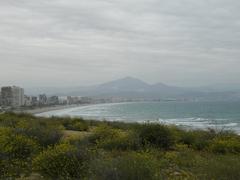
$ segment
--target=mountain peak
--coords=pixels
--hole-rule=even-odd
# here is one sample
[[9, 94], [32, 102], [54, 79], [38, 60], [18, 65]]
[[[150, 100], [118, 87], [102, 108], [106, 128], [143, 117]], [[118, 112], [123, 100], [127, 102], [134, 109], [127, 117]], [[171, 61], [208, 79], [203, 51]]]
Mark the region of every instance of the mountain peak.
[[113, 81], [112, 82], [120, 81], [125, 82], [137, 82], [147, 84], [147, 83], [139, 79], [129, 76], [127, 76], [127, 77]]
[[136, 78], [130, 77], [127, 77], [113, 81], [100, 85], [102, 88], [107, 89], [118, 90], [131, 91], [137, 89], [144, 89], [148, 87], [149, 85], [143, 81]]

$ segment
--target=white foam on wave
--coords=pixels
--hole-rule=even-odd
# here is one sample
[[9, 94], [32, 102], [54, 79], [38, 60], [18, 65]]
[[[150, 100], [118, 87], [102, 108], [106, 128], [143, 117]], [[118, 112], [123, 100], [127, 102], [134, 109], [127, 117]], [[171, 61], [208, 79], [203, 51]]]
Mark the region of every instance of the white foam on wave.
[[225, 119], [211, 119], [201, 118], [197, 118], [191, 117], [193, 118], [186, 118], [168, 119], [158, 119], [158, 121], [150, 121], [155, 123], [157, 122], [168, 125], [173, 125], [187, 127], [189, 128], [204, 129], [210, 128], [217, 129], [232, 130], [240, 134], [240, 123], [234, 122], [226, 122], [229, 120]]

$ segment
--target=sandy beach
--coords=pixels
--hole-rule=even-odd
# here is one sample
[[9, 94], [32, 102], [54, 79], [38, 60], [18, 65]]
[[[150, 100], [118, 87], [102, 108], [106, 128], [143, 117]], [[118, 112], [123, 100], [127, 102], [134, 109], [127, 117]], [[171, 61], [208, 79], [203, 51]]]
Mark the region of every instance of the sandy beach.
[[32, 109], [20, 110], [14, 112], [19, 113], [21, 113], [22, 112], [24, 113], [35, 114], [33, 115], [46, 112], [51, 111], [64, 109], [78, 107], [83, 106], [85, 105], [58, 105], [60, 106], [45, 107], [41, 107]]

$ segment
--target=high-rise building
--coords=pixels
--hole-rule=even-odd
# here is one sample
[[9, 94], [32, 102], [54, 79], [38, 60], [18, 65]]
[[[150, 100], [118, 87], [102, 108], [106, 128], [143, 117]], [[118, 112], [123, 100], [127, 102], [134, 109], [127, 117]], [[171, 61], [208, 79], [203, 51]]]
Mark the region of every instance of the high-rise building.
[[31, 97], [26, 95], [24, 97], [24, 106], [31, 106], [32, 105], [31, 102]]
[[32, 96], [31, 99], [31, 105], [33, 106], [37, 106], [38, 104], [38, 98], [36, 96]]
[[76, 104], [80, 103], [80, 97], [76, 96], [67, 96], [67, 104]]
[[39, 97], [39, 104], [42, 105], [46, 105], [47, 103], [47, 98], [46, 94], [40, 94]]
[[19, 87], [13, 86], [10, 86], [6, 87], [2, 87], [1, 89], [1, 93], [2, 105], [5, 106], [15, 107], [19, 107], [24, 105], [24, 89]]
[[52, 96], [48, 98], [48, 104], [51, 105], [55, 105], [59, 104], [59, 100], [58, 96]]
[[2, 99], [1, 90], [0, 93], [0, 106], [2, 106]]

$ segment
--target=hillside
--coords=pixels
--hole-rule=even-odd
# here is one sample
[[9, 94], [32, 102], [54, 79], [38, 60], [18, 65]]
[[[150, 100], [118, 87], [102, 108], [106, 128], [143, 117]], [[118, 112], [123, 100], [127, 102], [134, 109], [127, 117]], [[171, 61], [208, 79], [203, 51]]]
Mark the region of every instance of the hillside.
[[129, 77], [125, 77], [127, 78], [120, 79], [95, 86], [87, 88], [88, 89], [80, 88], [78, 91], [74, 91], [70, 93], [72, 94], [79, 95], [79, 94], [91, 96], [110, 97], [115, 96], [119, 97], [136, 98], [148, 98], [175, 97], [192, 91], [186, 89], [172, 86], [169, 86], [162, 83], [154, 84], [149, 84], [141, 80], [135, 78]]
[[9, 113], [0, 115], [0, 179], [14, 179], [18, 178], [27, 180], [34, 179], [70, 179], [117, 180], [137, 180], [141, 179], [156, 180], [166, 179], [177, 180], [209, 179], [218, 180], [237, 180], [240, 176], [240, 137], [234, 133], [228, 132], [218, 132], [213, 130], [205, 131], [196, 130], [194, 131], [185, 131], [173, 126], [166, 126], [158, 124], [130, 124], [118, 122], [110, 122], [86, 121], [80, 118], [41, 118], [26, 114], [17, 114]]

